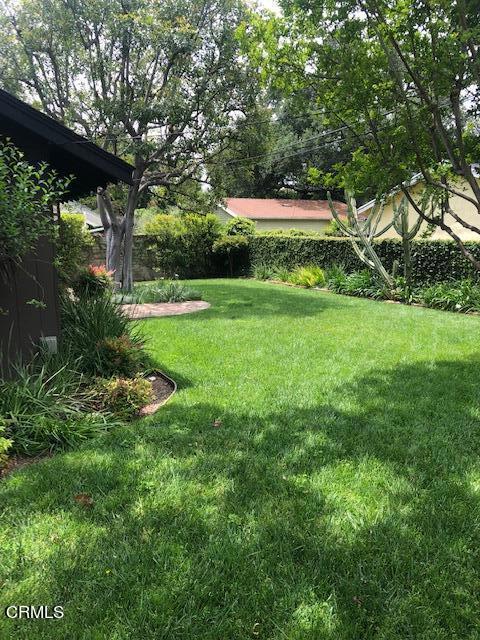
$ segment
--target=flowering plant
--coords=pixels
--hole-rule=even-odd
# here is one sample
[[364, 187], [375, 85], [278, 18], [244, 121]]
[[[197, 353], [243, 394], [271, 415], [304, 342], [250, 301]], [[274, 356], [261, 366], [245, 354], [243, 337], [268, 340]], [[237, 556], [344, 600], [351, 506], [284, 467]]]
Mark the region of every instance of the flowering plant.
[[75, 293], [80, 297], [95, 297], [105, 295], [106, 293], [111, 291], [113, 282], [112, 279], [113, 271], [108, 271], [104, 265], [89, 265], [86, 269], [82, 270], [74, 286]]

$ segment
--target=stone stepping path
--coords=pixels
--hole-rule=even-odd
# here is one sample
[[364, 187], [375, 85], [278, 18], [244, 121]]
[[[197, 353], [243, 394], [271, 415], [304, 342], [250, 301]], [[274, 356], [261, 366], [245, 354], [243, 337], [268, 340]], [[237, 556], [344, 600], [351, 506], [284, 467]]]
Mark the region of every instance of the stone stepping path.
[[121, 305], [122, 310], [132, 319], [137, 319], [153, 317], [160, 317], [180, 315], [204, 310], [210, 308], [210, 303], [203, 301], [188, 301], [179, 303], [154, 303], [132, 304], [125, 304]]

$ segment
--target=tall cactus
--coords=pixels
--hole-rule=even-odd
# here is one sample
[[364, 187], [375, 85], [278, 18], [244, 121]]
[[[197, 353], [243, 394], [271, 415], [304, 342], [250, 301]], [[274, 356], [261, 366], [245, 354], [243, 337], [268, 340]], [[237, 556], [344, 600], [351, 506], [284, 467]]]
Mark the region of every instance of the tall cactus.
[[401, 238], [404, 257], [404, 276], [407, 289], [411, 290], [412, 280], [411, 243], [411, 241], [417, 234], [420, 229], [423, 219], [417, 215], [417, 220], [411, 228], [409, 228], [409, 203], [407, 197], [403, 196], [398, 207], [393, 201], [393, 223], [395, 230]]
[[373, 247], [373, 240], [384, 233], [394, 225], [396, 217], [378, 231], [378, 227], [383, 213], [383, 203], [376, 202], [367, 218], [363, 220], [359, 218], [356, 201], [352, 192], [345, 190], [345, 196], [347, 204], [347, 224], [341, 219], [332, 201], [330, 191], [327, 194], [330, 209], [334, 218], [337, 222], [342, 233], [346, 236], [350, 238], [354, 249], [360, 260], [379, 275], [389, 289], [394, 288], [394, 281], [392, 277], [386, 270]]

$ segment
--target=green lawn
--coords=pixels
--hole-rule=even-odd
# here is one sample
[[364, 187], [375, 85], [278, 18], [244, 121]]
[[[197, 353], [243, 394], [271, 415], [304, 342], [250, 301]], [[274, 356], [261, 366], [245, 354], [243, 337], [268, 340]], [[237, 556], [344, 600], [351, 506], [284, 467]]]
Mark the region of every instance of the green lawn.
[[[156, 416], [119, 430], [88, 446], [18, 471], [0, 484], [0, 583], [2, 604], [64, 605], [64, 620], [8, 622], [0, 615], [0, 638], [43, 639], [314, 640], [419, 639], [446, 640], [479, 638], [480, 550], [480, 318], [433, 311], [247, 281], [213, 280], [194, 282], [213, 308], [193, 315], [143, 321], [156, 360], [180, 383], [177, 395]], [[82, 491], [94, 497], [93, 508], [79, 506], [72, 497]]]

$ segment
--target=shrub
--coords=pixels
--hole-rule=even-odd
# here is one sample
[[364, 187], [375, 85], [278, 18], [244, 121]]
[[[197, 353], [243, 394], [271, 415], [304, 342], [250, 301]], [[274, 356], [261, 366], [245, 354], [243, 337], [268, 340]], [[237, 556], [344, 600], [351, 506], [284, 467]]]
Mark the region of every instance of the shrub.
[[228, 266], [229, 275], [233, 276], [235, 272], [241, 271], [240, 270], [241, 265], [246, 266], [247, 258], [248, 242], [247, 237], [240, 235], [226, 235], [216, 240], [213, 245], [213, 252], [224, 259]]
[[4, 467], [8, 459], [8, 452], [14, 442], [11, 439], [7, 438], [2, 435], [5, 431], [5, 427], [2, 423], [4, 418], [0, 418], [0, 471]]
[[9, 142], [0, 142], [0, 260], [20, 260], [35, 247], [39, 238], [44, 235], [50, 235], [53, 225], [49, 212], [53, 203], [61, 200], [67, 189], [70, 179], [62, 179], [44, 163], [35, 166], [25, 161], [23, 153]]
[[72, 284], [75, 294], [80, 297], [99, 297], [111, 292], [113, 285], [112, 276], [112, 272], [106, 270], [106, 266], [100, 266], [90, 265], [86, 268], [82, 269], [75, 281]]
[[138, 414], [141, 408], [150, 403], [153, 399], [153, 392], [152, 383], [144, 378], [140, 377], [136, 377], [132, 379], [118, 378], [108, 379], [97, 379], [95, 386], [95, 391], [101, 406], [101, 408], [118, 416], [124, 418], [130, 418]]
[[138, 328], [114, 301], [111, 297], [83, 298], [76, 300], [64, 296], [61, 303], [62, 335], [61, 348], [72, 360], [76, 360], [81, 371], [92, 376], [131, 375], [141, 370], [145, 365], [147, 359], [143, 347], [143, 341]]
[[325, 284], [325, 276], [323, 270], [319, 267], [315, 265], [309, 265], [311, 266], [298, 267], [292, 271], [288, 279], [292, 284], [308, 287], [312, 287]]
[[200, 277], [212, 274], [214, 272], [213, 249], [213, 245], [220, 237], [222, 233], [222, 226], [217, 216], [213, 214], [200, 215], [194, 214], [188, 214], [182, 217], [185, 228], [183, 239], [185, 251], [186, 268], [183, 273], [192, 277]]
[[254, 221], [250, 219], [246, 218], [239, 217], [235, 217], [228, 221], [225, 226], [225, 232], [227, 236], [242, 236], [246, 237], [254, 235], [256, 231], [256, 226]]
[[[347, 272], [360, 271], [364, 266], [354, 252], [349, 239], [343, 238], [307, 237], [286, 235], [256, 234], [249, 241], [249, 257], [252, 270], [258, 265], [273, 267], [285, 267], [291, 270], [299, 264], [316, 264], [325, 269], [339, 263], [343, 265]], [[453, 241], [441, 240], [413, 240], [412, 245], [412, 264], [414, 285], [419, 286], [444, 281], [461, 280], [474, 277], [473, 267], [462, 255]], [[398, 261], [400, 273], [403, 266], [403, 255], [401, 241], [395, 238], [375, 241], [375, 249], [388, 271], [392, 272], [394, 261]], [[469, 242], [465, 244], [480, 261], [480, 242]]]
[[164, 302], [181, 302], [201, 299], [201, 294], [197, 291], [188, 287], [184, 283], [177, 281], [169, 281], [162, 280], [152, 283], [145, 283], [135, 284], [132, 294], [117, 294], [114, 299], [120, 303], [133, 304]]
[[59, 220], [58, 231], [56, 235], [56, 249], [55, 264], [60, 280], [67, 285], [71, 285], [75, 281], [82, 271], [87, 253], [89, 249], [94, 243], [93, 238], [86, 228], [83, 215], [75, 213], [62, 213]]
[[37, 366], [35, 362], [28, 365], [20, 365], [16, 367], [14, 381], [0, 381], [0, 409], [1, 425], [5, 430], [7, 437], [13, 440], [12, 451], [23, 454], [34, 455], [50, 450], [70, 446], [104, 431], [114, 425], [104, 416], [92, 410], [91, 397], [81, 377], [77, 372], [62, 366], [52, 372], [45, 364]]
[[150, 222], [145, 225], [145, 233], [150, 237], [147, 246], [147, 253], [151, 266], [166, 276], [170, 277], [177, 273], [184, 273], [186, 266], [186, 258], [183, 237], [185, 231], [185, 227], [182, 220], [179, 216], [164, 214], [157, 214]]
[[342, 232], [338, 223], [336, 219], [332, 219], [325, 230], [324, 234], [328, 237], [342, 237]]
[[135, 375], [142, 366], [142, 357], [138, 350], [138, 346], [127, 333], [116, 337], [103, 338], [97, 342], [97, 364], [96, 366], [97, 372], [101, 372], [106, 376], [118, 374], [128, 376]]
[[480, 311], [480, 288], [479, 284], [474, 282], [470, 279], [466, 279], [458, 282], [438, 283], [416, 291], [414, 295], [414, 300], [433, 308], [461, 312]]
[[145, 226], [145, 230], [149, 237], [147, 248], [147, 254], [150, 266], [163, 275], [170, 277], [176, 275], [197, 277], [210, 275], [214, 272], [213, 251], [213, 244], [220, 237], [222, 230], [221, 223], [214, 214], [200, 215], [195, 214], [177, 215], [166, 215], [162, 214], [154, 217], [150, 223]]

